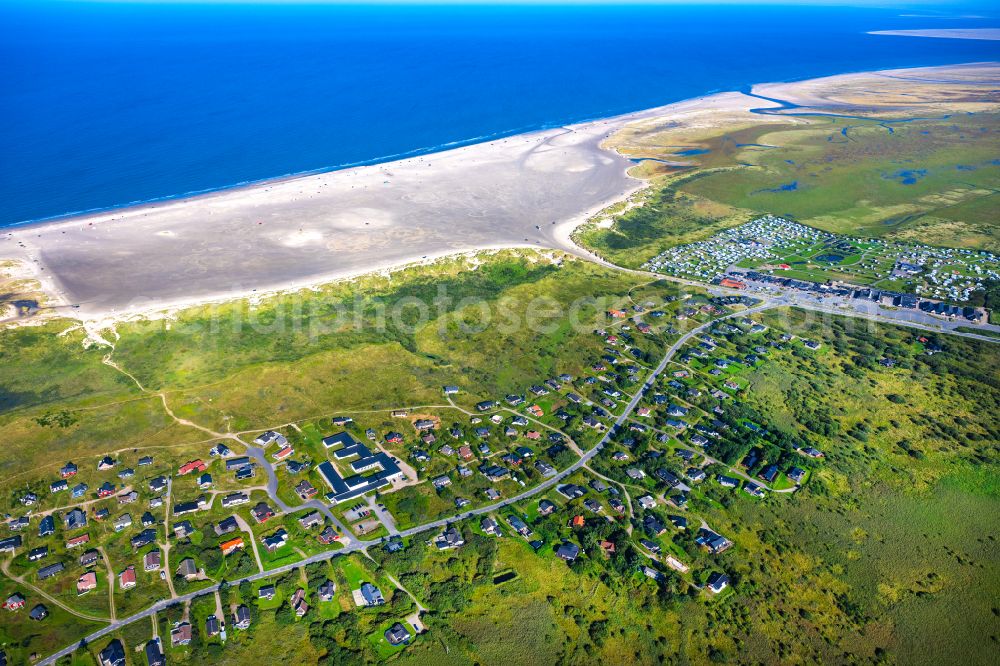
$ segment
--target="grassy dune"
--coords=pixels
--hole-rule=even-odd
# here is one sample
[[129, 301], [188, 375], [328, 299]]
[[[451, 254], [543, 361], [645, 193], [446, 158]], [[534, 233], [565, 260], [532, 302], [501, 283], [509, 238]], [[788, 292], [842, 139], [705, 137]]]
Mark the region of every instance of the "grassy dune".
[[[580, 532], [566, 526], [572, 504], [549, 492], [562, 509], [550, 518], [538, 518], [535, 499], [518, 506], [547, 544], [536, 553], [521, 537], [489, 538], [478, 534], [478, 520], [460, 524], [468, 543], [456, 551], [439, 552], [415, 537], [399, 555], [372, 548], [370, 560], [357, 555], [277, 576], [278, 597], [258, 604], [255, 584], [225, 589], [223, 602], [251, 605], [254, 625], [248, 632], [231, 631], [227, 646], [198, 634], [191, 647], [169, 651], [170, 663], [244, 663], [248, 660], [374, 664], [384, 658], [413, 664], [542, 663], [984, 663], [999, 634], [996, 604], [1000, 488], [996, 480], [1000, 353], [993, 344], [940, 336], [944, 351], [928, 356], [913, 331], [840, 318], [808, 316], [795, 310], [760, 314], [776, 341], [782, 331], [823, 342], [817, 353], [791, 343], [758, 364], [726, 373], [745, 388], [738, 396], [757, 412], [765, 426], [814, 443], [827, 454], [800, 491], [756, 501], [744, 493], [705, 491], [690, 510], [737, 544], [719, 557], [698, 550], [678, 531], [662, 537], [665, 548], [693, 566], [690, 576], [669, 575], [659, 586], [637, 570], [648, 561], [628, 545], [627, 524], [592, 516]], [[302, 434], [287, 428], [300, 454], [322, 455], [316, 441], [333, 413], [358, 413], [358, 427], [399, 428], [413, 441], [409, 425], [366, 410], [442, 402], [441, 384], [463, 385], [460, 405], [518, 390], [560, 371], [582, 374], [607, 343], [592, 328], [606, 324], [605, 308], [673, 296], [672, 287], [575, 261], [557, 264], [533, 254], [507, 253], [473, 265], [456, 262], [441, 269], [454, 294], [480, 297], [442, 310], [416, 326], [340, 327], [308, 334], [305, 313], [363, 297], [362, 317], [377, 317], [379, 299], [389, 308], [408, 296], [434, 297], [438, 286], [431, 268], [252, 306], [253, 317], [286, 325], [227, 327], [235, 310], [251, 316], [247, 303], [182, 314], [176, 321], [121, 325], [113, 359], [147, 386], [163, 393], [177, 414], [218, 429], [258, 428], [302, 419]], [[10, 434], [6, 507], [22, 513], [16, 499], [26, 487], [40, 490], [43, 511], [71, 501], [45, 489], [66, 457], [75, 457], [92, 489], [115, 472], [94, 472], [96, 456], [117, 449], [125, 466], [148, 450], [157, 458], [149, 476], [206, 453], [207, 434], [172, 422], [158, 397], [148, 395], [101, 361], [107, 351], [85, 350], [77, 333], [57, 337], [64, 324], [7, 330], [2, 348], [25, 341], [25, 355], [10, 355], [0, 377], [7, 403], [0, 422]], [[76, 640], [92, 626], [56, 611], [42, 632], [22, 614], [8, 616], [1, 630], [14, 663]], [[214, 577], [237, 577], [256, 568], [247, 554], [221, 557], [209, 525], [228, 513], [217, 506], [192, 518], [199, 538], [173, 544], [171, 562], [191, 556]], [[401, 651], [389, 651], [379, 638], [385, 627], [415, 611], [413, 600], [389, 581], [392, 575], [430, 610], [422, 619], [430, 631]], [[446, 511], [426, 483], [386, 497], [405, 523]], [[322, 604], [312, 595], [306, 619], [294, 619], [286, 600], [301, 585], [311, 594], [328, 577], [338, 582], [337, 599]], [[135, 560], [126, 538], [104, 524], [91, 527], [117, 571]], [[363, 577], [379, 584], [390, 603], [378, 609], [354, 609], [349, 589]], [[115, 595], [120, 614], [135, 611], [162, 592], [163, 583], [145, 575], [143, 589]], [[536, 312], [549, 327], [503, 326], [503, 318], [484, 326], [481, 305], [502, 305], [508, 316]], [[710, 598], [693, 586], [713, 570], [727, 571], [734, 583], [726, 595]], [[567, 536], [582, 543], [586, 552], [573, 566], [555, 558], [551, 546]], [[74, 606], [75, 563], [45, 588]], [[193, 477], [174, 479], [175, 498], [190, 499], [199, 494]], [[619, 553], [606, 559], [594, 542], [598, 531], [619, 543]], [[121, 631], [130, 649], [149, 634], [149, 622]], [[102, 585], [78, 606], [98, 614], [107, 589]], [[652, 355], [672, 339], [659, 333], [636, 342]], [[158, 615], [161, 636], [184, 611], [173, 607]], [[68, 559], [61, 530], [45, 542], [59, 559]], [[200, 626], [215, 600], [193, 603], [190, 615]], [[35, 578], [22, 552], [11, 562], [11, 572]], [[567, 326], [567, 306], [586, 295], [577, 311], [580, 329]], [[265, 556], [270, 563], [298, 560], [293, 548]], [[86, 663], [102, 644], [77, 653], [76, 663]], [[517, 576], [498, 586], [492, 579], [503, 571]], [[585, 485], [591, 472], [582, 471], [570, 480]], [[255, 538], [278, 525], [254, 526]], [[892, 369], [877, 364], [883, 356], [897, 361]], [[27, 546], [43, 544], [28, 530]], [[427, 408], [445, 420], [448, 409]], [[295, 535], [294, 516], [282, 519]], [[691, 301], [663, 306], [669, 313]], [[221, 462], [209, 468], [219, 479]]]
[[[441, 385], [458, 384], [470, 391], [467, 402], [522, 389], [555, 370], [580, 373], [586, 350], [600, 351], [600, 340], [591, 334], [607, 307], [627, 302], [627, 292], [643, 280], [572, 260], [560, 265], [541, 255], [511, 252], [478, 261], [456, 260], [438, 265], [287, 296], [252, 305], [242, 302], [181, 312], [175, 320], [118, 324], [113, 360], [150, 391], [164, 392], [175, 415], [219, 431], [261, 429], [282, 423], [343, 412], [442, 402]], [[22, 493], [37, 477], [49, 480], [68, 458], [90, 467], [100, 455], [121, 449], [148, 448], [169, 454], [169, 448], [206, 440], [210, 435], [172, 421], [159, 398], [141, 392], [130, 379], [102, 362], [109, 349], [85, 348], [82, 330], [59, 335], [73, 324], [62, 321], [0, 331], [0, 424], [10, 436], [10, 454], [0, 465], [8, 479], [26, 479], [9, 490]], [[578, 330], [569, 327], [570, 306], [578, 299], [585, 299], [573, 316], [585, 325]], [[425, 319], [417, 319], [418, 309], [404, 305], [416, 300], [429, 304]], [[489, 322], [473, 320], [483, 307], [493, 314]], [[437, 307], [432, 303], [443, 292], [452, 300]], [[519, 325], [534, 316], [539, 326]], [[665, 284], [661, 296], [674, 292]]]
[[[694, 181], [686, 189], [693, 194], [742, 208], [780, 214], [831, 232], [880, 237], [894, 237], [923, 217], [945, 216], [965, 223], [990, 238], [987, 249], [1000, 247], [993, 224], [977, 210], [976, 201], [990, 197], [1000, 178], [1000, 167], [993, 162], [1000, 146], [996, 115], [977, 115], [892, 125], [890, 129], [870, 121], [839, 119], [817, 122], [810, 129], [776, 131], [761, 136], [762, 143], [781, 147], [739, 155], [752, 167], [715, 174]], [[947, 244], [965, 245], [960, 237]]]
[[[995, 603], [1000, 578], [995, 567], [1000, 489], [994, 476], [998, 452], [996, 346], [948, 338], [943, 354], [921, 356], [909, 331], [884, 327], [874, 335], [837, 318], [825, 329], [794, 313], [765, 320], [833, 346], [829, 353], [765, 364], [752, 376], [751, 402], [776, 421], [820, 439], [827, 465], [788, 503], [737, 501], [711, 517], [713, 523], [735, 531], [743, 551], [730, 563], [747, 584], [754, 615], [745, 621], [748, 659], [765, 658], [777, 648], [779, 655], [838, 661], [854, 656], [874, 660], [889, 658], [901, 663], [951, 662], [986, 663], [984, 638], [994, 643], [998, 626]], [[834, 425], [827, 433], [808, 431], [801, 424], [819, 415]], [[867, 360], [884, 353], [901, 360], [891, 371]]]
[[[1000, 149], [1000, 135], [996, 113], [960, 114], [888, 125], [878, 120], [810, 117], [807, 124], [771, 125], [720, 131], [697, 141], [710, 152], [688, 159], [693, 166], [683, 169], [663, 169], [666, 173], [656, 178], [644, 204], [614, 216], [614, 226], [587, 225], [578, 232], [577, 241], [612, 260], [635, 268], [667, 247], [700, 240], [761, 213], [780, 215], [829, 232], [998, 251], [1000, 240], [995, 222], [996, 193], [1000, 180], [1000, 168], [995, 157]], [[654, 135], [649, 150], [656, 154]]]

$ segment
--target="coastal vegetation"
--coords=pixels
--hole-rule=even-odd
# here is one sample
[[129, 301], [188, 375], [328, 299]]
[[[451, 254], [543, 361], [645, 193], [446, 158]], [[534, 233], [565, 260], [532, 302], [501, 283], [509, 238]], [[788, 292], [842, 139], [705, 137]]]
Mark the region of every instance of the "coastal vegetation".
[[[169, 417], [160, 391], [174, 414], [221, 432], [251, 430], [340, 411], [387, 409], [400, 405], [441, 403], [441, 385], [458, 383], [468, 390], [461, 400], [469, 407], [479, 400], [521, 389], [528, 379], [556, 371], [580, 374], [586, 350], [599, 351], [601, 341], [590, 333], [610, 304], [627, 302], [629, 290], [650, 280], [559, 257], [509, 252], [474, 262], [458, 259], [395, 274], [332, 285], [318, 292], [300, 292], [258, 303], [243, 301], [181, 312], [169, 319], [119, 323], [101, 333], [114, 342], [114, 349], [95, 343], [81, 326], [65, 319], [0, 331], [0, 421], [13, 447], [1, 463], [10, 493], [28, 488], [12, 482], [34, 472], [49, 475], [68, 459], [94, 460], [110, 451], [179, 446], [180, 441], [199, 442], [211, 436]], [[570, 326], [570, 307], [576, 303], [579, 326]], [[663, 295], [676, 294], [676, 288], [661, 282]], [[443, 292], [452, 305], [433, 306]], [[408, 304], [426, 303], [426, 314]], [[537, 325], [515, 325], [533, 316]]]
[[[479, 400], [520, 390], [543, 374], [582, 373], [603, 342], [592, 331], [606, 320], [606, 309], [628, 305], [631, 292], [659, 300], [676, 298], [676, 287], [553, 254], [505, 252], [463, 259], [251, 303], [244, 301], [182, 312], [168, 319], [119, 323], [96, 331], [67, 320], [48, 320], [40, 325], [9, 327], [0, 332], [0, 421], [8, 443], [2, 497], [4, 510], [21, 514], [25, 496], [34, 495], [25, 542], [49, 548], [48, 560], [68, 563], [66, 573], [42, 582], [23, 548], [7, 563], [5, 571], [52, 596], [53, 615], [40, 635], [23, 612], [4, 624], [3, 648], [13, 660], [53, 651], [57, 643], [70, 644], [100, 624], [64, 621], [60, 603], [100, 620], [126, 616], [172, 595], [164, 578], [139, 570], [137, 588], [121, 591], [113, 578], [158, 545], [134, 549], [128, 540], [135, 532], [113, 530], [110, 519], [129, 509], [136, 524], [155, 492], [146, 486], [154, 476], [172, 477], [184, 462], [205, 457], [207, 449], [225, 435], [300, 421], [287, 434], [307, 460], [326, 455], [317, 438], [329, 433], [332, 414], [357, 412], [359, 422], [383, 428], [390, 409], [410, 405], [447, 405], [441, 387], [452, 383], [464, 388], [456, 400], [467, 411]], [[194, 532], [188, 537], [161, 534], [175, 502], [193, 500], [200, 493], [193, 480], [178, 480], [165, 507], [154, 509], [159, 539], [170, 545], [172, 569], [189, 557], [205, 578], [193, 581], [166, 571], [177, 595], [258, 571], [258, 565], [248, 549], [223, 558], [212, 527], [234, 511], [222, 509], [217, 492], [247, 488], [252, 502], [268, 499], [253, 480], [223, 479], [222, 463], [209, 460], [208, 471], [217, 478], [209, 507], [190, 518]], [[88, 515], [91, 543], [103, 549], [97, 588], [79, 597], [74, 583], [85, 570], [75, 562], [81, 552], [70, 547], [61, 527], [69, 507], [82, 505]], [[297, 526], [298, 513], [280, 520], [297, 545], [261, 553], [261, 565], [271, 569], [325, 550]], [[79, 498], [49, 490], [66, 461], [73, 461], [90, 488]], [[657, 333], [637, 342], [636, 354], [659, 354], [669, 338]], [[52, 513], [60, 527], [54, 536], [35, 537], [40, 517]], [[252, 528], [249, 538], [257, 540], [277, 527], [256, 524], [244, 506], [237, 512]], [[290, 489], [296, 482], [281, 468], [279, 496], [298, 504]], [[136, 489], [136, 504], [120, 508], [115, 496]], [[113, 470], [93, 472], [105, 455], [117, 462]], [[114, 494], [103, 499], [96, 494], [101, 482], [111, 483]], [[596, 439], [576, 426], [581, 446], [592, 446]], [[456, 409], [435, 410], [444, 417], [467, 419]], [[539, 428], [553, 422], [551, 398]], [[413, 523], [425, 515], [400, 513], [401, 521]], [[104, 509], [114, 513], [104, 522], [93, 518]], [[30, 597], [34, 588], [16, 586], [8, 585]], [[134, 478], [115, 478], [124, 469], [133, 470]], [[320, 488], [324, 483], [311, 470], [308, 477]], [[364, 534], [374, 539], [385, 531]]]
[[[990, 341], [793, 308], [761, 292], [723, 291], [588, 262], [556, 251], [487, 251], [287, 293], [192, 307], [156, 317], [83, 322], [38, 316], [0, 330], [0, 422], [8, 454], [0, 461], [0, 509], [3, 513], [0, 646], [7, 663], [32, 663], [64, 649], [59, 666], [95, 665], [110, 638], [123, 641], [131, 663], [143, 663], [142, 647], [157, 636], [169, 663], [473, 664], [852, 663], [893, 664], [988, 663], [1000, 637], [996, 535], [1000, 528], [1000, 347]], [[909, 119], [855, 105], [848, 99], [838, 113], [767, 113], [766, 122], [708, 125], [683, 145], [664, 140], [657, 122], [616, 137], [652, 186], [580, 228], [576, 239], [620, 266], [637, 268], [665, 250], [729, 233], [764, 212], [842, 236], [791, 242], [776, 257], [798, 279], [847, 275], [878, 287], [906, 285], [882, 239], [996, 251], [997, 114], [953, 103]], [[971, 277], [982, 265], [948, 260], [942, 271]], [[991, 282], [973, 295], [989, 307], [998, 294]], [[745, 257], [736, 264], [757, 269], [764, 259]], [[103, 626], [111, 631], [91, 644], [84, 639]], [[180, 627], [190, 629], [190, 641], [171, 640]], [[44, 603], [48, 617], [29, 618]]]
[[[824, 116], [822, 112], [788, 123], [704, 130], [694, 139], [704, 152], [682, 158], [687, 167], [655, 165], [649, 191], [641, 203], [613, 216], [613, 225], [590, 223], [576, 232], [577, 241], [616, 263], [636, 268], [667, 248], [700, 240], [767, 212], [833, 233], [993, 251], [1000, 249], [994, 215], [999, 166], [994, 157], [1000, 149], [997, 114], [985, 111], [902, 121]], [[628, 150], [644, 158], [677, 159], [671, 148], [657, 148], [658, 134], [638, 139], [630, 135]]]
[[[858, 660], [926, 663], [980, 654], [976, 636], [995, 634], [995, 541], [1000, 495], [992, 477], [997, 460], [998, 360], [994, 344], [938, 335], [921, 343], [911, 330], [789, 310], [773, 310], [754, 316], [767, 330], [752, 336], [745, 322], [709, 330], [717, 345], [709, 359], [688, 356], [698, 339], [686, 344], [654, 391], [708, 414], [711, 404], [671, 385], [727, 390], [732, 437], [697, 454], [711, 476], [689, 492], [687, 531], [669, 526], [672, 496], [651, 473], [661, 466], [684, 473], [673, 451], [691, 446], [690, 434], [656, 437], [666, 426], [664, 407], [647, 395], [650, 431], [623, 430], [601, 454], [566, 480], [584, 487], [604, 477], [628, 503], [622, 517], [610, 521], [552, 490], [514, 505], [508, 514], [522, 517], [534, 535], [521, 539], [497, 511], [504, 538], [483, 534], [478, 518], [455, 522], [467, 542], [459, 549], [439, 551], [433, 532], [404, 540], [404, 549], [389, 553], [384, 543], [353, 554], [219, 590], [223, 608], [244, 603], [253, 610], [250, 630], [229, 632], [226, 644], [204, 634], [204, 620], [217, 609], [213, 594], [167, 608], [154, 617], [160, 637], [185, 618], [196, 628], [190, 646], [164, 647], [171, 662], [241, 663], [249, 657], [331, 663], [535, 663], [595, 663], [624, 658], [635, 663], [712, 660], [739, 663]], [[502, 331], [496, 322], [468, 333], [452, 327], [483, 316], [475, 303], [447, 310], [411, 329], [401, 325], [376, 335], [338, 328], [312, 337], [290, 327], [270, 329], [280, 345], [251, 327], [225, 328], [211, 322], [218, 309], [183, 313], [169, 321], [118, 324], [112, 349], [82, 344], [86, 333], [61, 322], [5, 330], [27, 353], [7, 364], [5, 426], [19, 455], [9, 457], [7, 505], [12, 511], [23, 492], [49, 481], [66, 457], [95, 465], [97, 440], [129, 466], [142, 454], [155, 455], [154, 470], [170, 476], [178, 463], [200, 456], [213, 438], [169, 413], [227, 432], [297, 421], [298, 429], [284, 428], [299, 454], [314, 460], [323, 454], [319, 440], [334, 413], [355, 414], [354, 432], [400, 426], [379, 409], [426, 403], [419, 417], [464, 422], [473, 402], [515, 391], [556, 372], [588, 373], [587, 363], [608, 341], [592, 332], [616, 305], [675, 300], [677, 288], [583, 263], [505, 252], [469, 271], [445, 264], [442, 272], [458, 294], [473, 288], [520, 314], [540, 294], [564, 305], [582, 293], [607, 299], [584, 307], [588, 326], [578, 331], [559, 322], [545, 333]], [[99, 588], [76, 600], [70, 585], [39, 583], [21, 553], [6, 568], [96, 620], [69, 617], [58, 605], [41, 635], [21, 613], [3, 625], [4, 649], [13, 657], [48, 653], [95, 629], [108, 614], [108, 583], [101, 569]], [[177, 594], [255, 573], [259, 567], [250, 549], [222, 556], [211, 526], [230, 513], [216, 505], [192, 519], [197, 539], [170, 539], [172, 564], [190, 556], [209, 579], [190, 582], [169, 572]], [[293, 536], [291, 545], [260, 555], [265, 568], [295, 563], [324, 549], [297, 525], [300, 512], [257, 526], [245, 506], [238, 511], [256, 541], [283, 525]], [[450, 513], [426, 482], [380, 496], [404, 528]], [[713, 474], [758, 474], [765, 463], [777, 463], [782, 471], [763, 500], [717, 485]], [[364, 285], [388, 304], [436, 285], [427, 268]], [[139, 589], [113, 592], [118, 617], [140, 610], [169, 592], [157, 576], [141, 573]], [[136, 558], [125, 539], [104, 524], [94, 534], [115, 573]], [[388, 626], [418, 611], [426, 631], [399, 650], [381, 638]], [[699, 520], [733, 541], [733, 547], [713, 556], [693, 541]], [[364, 580], [374, 581], [387, 597], [384, 607], [355, 608], [350, 591]], [[681, 330], [704, 320], [696, 297], [676, 301], [669, 323]], [[683, 574], [657, 563], [638, 541], [648, 537], [691, 569]], [[294, 298], [233, 306], [246, 318], [254, 307], [272, 323]], [[133, 648], [153, 636], [146, 618], [113, 632]], [[69, 375], [34, 386], [23, 379], [57, 358]], [[771, 351], [753, 363], [739, 362], [713, 375], [711, 358], [741, 357], [764, 344]], [[730, 575], [730, 588], [716, 597], [700, 589], [715, 570]], [[301, 586], [314, 608], [297, 620], [287, 600]], [[563, 542], [580, 543], [583, 553], [569, 565], [554, 553]], [[79, 650], [64, 663], [92, 664], [103, 642]], [[442, 406], [441, 384], [463, 383], [454, 407]], [[643, 341], [653, 359], [675, 336], [665, 333]], [[316, 589], [329, 578], [338, 586], [333, 602], [316, 601]], [[543, 422], [570, 428], [549, 415], [565, 403], [546, 395]], [[669, 524], [664, 535], [647, 536], [647, 514]], [[353, 285], [310, 297], [352, 300]], [[796, 452], [805, 443], [826, 453], [818, 463]], [[744, 470], [740, 463], [750, 450], [761, 450], [763, 461]], [[786, 476], [797, 465], [808, 471], [798, 489]], [[659, 498], [657, 508], [642, 510], [636, 502], [645, 493]], [[631, 464], [650, 473], [637, 482], [622, 473]], [[266, 582], [278, 588], [272, 600], [257, 598]], [[541, 498], [558, 507], [550, 517], [538, 512]], [[616, 516], [606, 497], [594, 494], [606, 516]], [[636, 462], [615, 463], [613, 452], [627, 452]], [[508, 351], [510, 362], [499, 368], [492, 358]], [[7, 578], [4, 590], [32, 591]], [[409, 461], [412, 450], [404, 445], [392, 453]], [[124, 448], [112, 429], [131, 433]], [[177, 479], [181, 499], [195, 492]], [[640, 571], [643, 565], [659, 572], [659, 581]], [[267, 496], [252, 489], [250, 506]], [[440, 473], [430, 465], [419, 478]], [[281, 485], [295, 483], [280, 470]]]
[[[948, 339], [943, 351], [927, 356], [909, 331], [884, 326], [873, 332], [837, 317], [822, 326], [793, 310], [763, 317], [774, 329], [821, 341], [824, 351], [813, 353], [794, 345], [759, 366], [742, 372], [748, 382], [747, 403], [768, 427], [818, 444], [828, 457], [798, 493], [757, 500], [741, 493], [706, 488], [691, 509], [737, 544], [718, 557], [699, 551], [684, 532], [672, 532], [664, 543], [691, 565], [728, 571], [734, 581], [735, 594], [709, 600], [693, 586], [704, 581], [668, 572], [659, 585], [635, 569], [648, 560], [628, 539], [629, 520], [618, 525], [590, 517], [581, 529], [567, 526], [576, 506], [549, 492], [560, 508], [552, 518], [538, 517], [535, 498], [517, 507], [547, 545], [580, 538], [586, 554], [568, 567], [546, 546], [537, 552], [516, 536], [496, 540], [480, 533], [474, 520], [458, 524], [468, 541], [461, 549], [443, 552], [414, 539], [398, 554], [372, 548], [375, 569], [395, 576], [429, 611], [421, 618], [431, 631], [398, 656], [400, 663], [550, 662], [599, 663], [624, 655], [634, 663], [712, 659], [735, 663], [857, 660], [929, 663], [980, 654], [975, 638], [995, 630], [992, 594], [998, 583], [988, 564], [994, 558], [998, 489], [989, 479], [996, 460], [996, 353], [989, 344]], [[352, 611], [308, 628], [310, 646], [334, 661], [368, 661], [378, 658], [362, 637], [380, 621]], [[900, 361], [892, 371], [865, 360], [885, 353]], [[600, 540], [622, 545], [612, 556], [602, 555]], [[518, 577], [497, 586], [493, 576], [512, 569]], [[261, 635], [257, 649], [268, 649], [271, 640]], [[905, 396], [906, 414], [892, 396]]]

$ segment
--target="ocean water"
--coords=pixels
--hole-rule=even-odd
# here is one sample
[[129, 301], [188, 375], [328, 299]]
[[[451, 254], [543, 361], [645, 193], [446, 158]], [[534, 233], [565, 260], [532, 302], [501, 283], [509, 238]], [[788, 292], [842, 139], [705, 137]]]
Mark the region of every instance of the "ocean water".
[[900, 10], [758, 6], [692, 7], [580, 7], [222, 6], [95, 4], [35, 0], [0, 3], [0, 226], [226, 187], [280, 176], [374, 161], [655, 106], [716, 91], [744, 89], [755, 82], [799, 79], [852, 71], [999, 59], [999, 42], [871, 36], [868, 30], [995, 26], [983, 20], [904, 15]]

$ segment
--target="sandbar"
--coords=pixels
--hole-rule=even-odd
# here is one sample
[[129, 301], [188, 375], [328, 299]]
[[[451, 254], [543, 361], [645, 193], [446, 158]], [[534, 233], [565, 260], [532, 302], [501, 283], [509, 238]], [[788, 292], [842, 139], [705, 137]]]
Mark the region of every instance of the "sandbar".
[[878, 35], [935, 38], [1000, 41], [1000, 28], [970, 28], [968, 29], [922, 29], [871, 31], [866, 34]]

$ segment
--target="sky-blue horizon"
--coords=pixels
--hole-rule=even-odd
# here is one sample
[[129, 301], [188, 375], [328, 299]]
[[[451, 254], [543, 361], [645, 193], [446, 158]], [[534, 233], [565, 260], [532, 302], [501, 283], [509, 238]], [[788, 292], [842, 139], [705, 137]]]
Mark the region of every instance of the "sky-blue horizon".
[[569, 7], [578, 6], [685, 6], [765, 5], [866, 7], [873, 8], [904, 8], [910, 6], [922, 9], [938, 7], [945, 11], [958, 7], [970, 7], [995, 8], [995, 3], [985, 0], [0, 0], [0, 5], [38, 5], [135, 4], [167, 6], [172, 5], [195, 5], [210, 6], [271, 5], [292, 6], [296, 5], [365, 6], [388, 6], [397, 5], [420, 6], [516, 6], [520, 7], [539, 6]]

